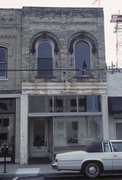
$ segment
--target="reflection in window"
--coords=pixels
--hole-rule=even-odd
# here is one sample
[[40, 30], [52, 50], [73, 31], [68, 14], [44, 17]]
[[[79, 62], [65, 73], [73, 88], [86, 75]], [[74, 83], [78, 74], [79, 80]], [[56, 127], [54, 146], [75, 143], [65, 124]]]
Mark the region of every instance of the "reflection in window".
[[103, 143], [104, 151], [105, 152], [110, 152], [110, 148], [108, 143]]
[[0, 113], [8, 113], [6, 114], [10, 113], [14, 113], [15, 111], [15, 103], [16, 103], [15, 99], [0, 99]]
[[86, 110], [86, 96], [79, 96], [78, 101], [79, 112], [85, 112]]
[[113, 151], [116, 152], [122, 152], [122, 142], [112, 142]]
[[100, 96], [94, 95], [95, 96], [87, 95], [69, 96], [47, 96], [43, 95], [41, 96], [29, 96], [29, 112], [100, 112], [101, 110], [100, 106], [101, 106], [100, 100]]
[[36, 146], [45, 146], [45, 127], [43, 119], [42, 121], [40, 120], [34, 120], [34, 124], [33, 129], [34, 127], [33, 136], [33, 145]]
[[77, 112], [77, 102], [76, 97], [72, 99], [70, 99], [70, 112]]
[[7, 54], [7, 49], [3, 47], [0, 47], [0, 78], [5, 78], [7, 75], [7, 57], [8, 59]]
[[67, 122], [67, 143], [70, 144], [74, 144], [78, 143], [78, 122], [77, 121], [73, 121], [71, 122]]
[[0, 133], [0, 141], [6, 141], [8, 138], [7, 139], [8, 135], [7, 133]]
[[4, 118], [0, 119], [0, 127], [8, 127], [9, 125], [9, 118]]
[[43, 42], [41, 42], [38, 47], [38, 55], [37, 60], [38, 58], [37, 62], [38, 76], [47, 76], [52, 75], [52, 70], [53, 66], [52, 59], [52, 47], [50, 43], [45, 41]]
[[76, 76], [89, 75], [91, 74], [90, 67], [91, 69], [90, 64], [90, 48], [89, 44], [85, 41], [80, 41], [76, 43], [75, 48], [75, 64], [76, 72]]
[[58, 96], [60, 97], [55, 97], [54, 100], [54, 111], [57, 112], [63, 112], [63, 97], [62, 97]]
[[9, 125], [9, 120], [10, 119], [7, 118], [3, 119], [3, 125], [4, 127], [8, 127]]

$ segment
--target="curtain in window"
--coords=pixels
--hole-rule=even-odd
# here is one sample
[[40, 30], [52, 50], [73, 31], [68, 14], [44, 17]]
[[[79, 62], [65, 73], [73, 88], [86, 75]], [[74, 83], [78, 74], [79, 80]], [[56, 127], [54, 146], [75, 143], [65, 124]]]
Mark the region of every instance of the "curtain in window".
[[41, 42], [38, 47], [37, 67], [38, 71], [38, 76], [48, 76], [52, 75], [52, 66], [53, 68], [52, 59], [52, 47], [50, 43], [45, 41], [46, 42]]
[[85, 41], [80, 41], [76, 43], [75, 48], [75, 64], [76, 72], [76, 76], [86, 75], [90, 75], [91, 71], [90, 73], [90, 48], [89, 44]]

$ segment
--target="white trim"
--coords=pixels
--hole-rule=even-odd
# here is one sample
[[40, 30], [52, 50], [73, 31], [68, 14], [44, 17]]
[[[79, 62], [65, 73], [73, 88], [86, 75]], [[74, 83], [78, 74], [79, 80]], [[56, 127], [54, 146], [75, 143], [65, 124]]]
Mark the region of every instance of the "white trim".
[[102, 112], [80, 112], [82, 113], [75, 112], [77, 113], [73, 112], [68, 112], [66, 113], [28, 113], [28, 117], [59, 117], [57, 116], [61, 117], [76, 116], [81, 116], [79, 117], [84, 116], [102, 116]]
[[22, 94], [46, 94], [50, 95], [55, 94], [64, 95], [64, 94], [68, 95], [73, 94], [71, 95], [76, 94], [89, 95], [89, 94], [96, 95], [100, 95], [107, 94], [107, 87], [106, 83], [102, 82], [103, 83], [87, 82], [88, 83], [84, 82], [83, 83], [77, 82], [70, 83], [68, 82], [57, 83], [49, 82], [44, 82], [40, 83], [22, 83]]

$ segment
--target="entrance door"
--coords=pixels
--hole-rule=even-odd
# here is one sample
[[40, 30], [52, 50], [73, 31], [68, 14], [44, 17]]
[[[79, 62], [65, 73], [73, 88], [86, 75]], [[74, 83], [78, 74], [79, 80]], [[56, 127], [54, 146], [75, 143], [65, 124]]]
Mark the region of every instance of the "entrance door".
[[47, 121], [45, 119], [33, 118], [35, 119], [31, 120], [30, 125], [30, 156], [33, 157], [46, 157], [47, 155]]

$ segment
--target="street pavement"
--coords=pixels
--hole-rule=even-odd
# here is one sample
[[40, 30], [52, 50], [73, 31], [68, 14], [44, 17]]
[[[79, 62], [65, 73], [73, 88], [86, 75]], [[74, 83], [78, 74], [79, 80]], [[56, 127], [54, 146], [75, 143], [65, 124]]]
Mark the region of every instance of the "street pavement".
[[[78, 172], [72, 171], [57, 171], [52, 169], [51, 164], [31, 164], [27, 165], [13, 164], [7, 164], [6, 169], [6, 173], [4, 173], [4, 165], [2, 164], [0, 164], [0, 180], [2, 179], [3, 180], [72, 180], [89, 180], [83, 176]], [[101, 177], [96, 179], [101, 180], [122, 180], [122, 172], [118, 174], [116, 174], [102, 175]]]
[[[83, 176], [61, 176], [57, 175], [57, 176], [52, 177], [54, 176], [45, 176], [41, 177], [43, 176], [39, 177], [20, 177], [8, 178], [10, 177], [6, 178], [7, 177], [2, 178], [2, 180], [88, 180], [90, 179]], [[103, 176], [92, 180], [122, 180], [122, 176], [117, 176], [113, 175], [115, 176]]]

